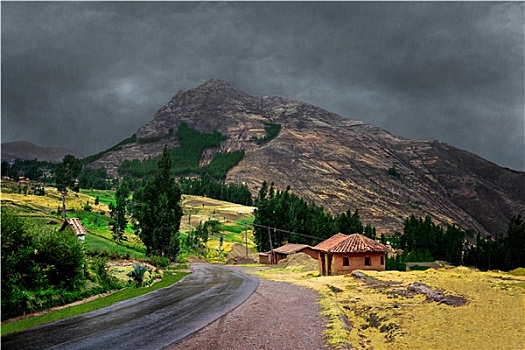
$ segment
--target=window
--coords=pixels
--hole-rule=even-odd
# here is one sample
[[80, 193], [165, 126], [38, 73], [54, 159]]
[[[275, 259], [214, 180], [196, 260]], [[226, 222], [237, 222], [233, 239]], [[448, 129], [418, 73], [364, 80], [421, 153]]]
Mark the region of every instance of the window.
[[369, 257], [365, 257], [364, 267], [365, 266], [371, 266], [371, 258]]
[[384, 257], [382, 254], [381, 259], [381, 265], [384, 265]]
[[347, 257], [343, 257], [343, 266], [350, 266], [349, 262], [349, 258]]

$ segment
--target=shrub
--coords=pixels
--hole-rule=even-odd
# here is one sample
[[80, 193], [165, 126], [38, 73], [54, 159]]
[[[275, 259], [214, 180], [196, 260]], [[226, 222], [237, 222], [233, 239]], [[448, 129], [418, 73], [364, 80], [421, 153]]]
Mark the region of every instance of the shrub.
[[56, 231], [51, 233], [42, 234], [38, 236], [38, 243], [36, 249], [35, 260], [46, 273], [47, 279], [51, 285], [63, 287], [66, 289], [73, 289], [82, 283], [84, 280], [83, 272], [84, 256], [82, 245], [74, 233], [68, 230], [61, 232]]
[[386, 262], [386, 267], [385, 265], [386, 270], [406, 271], [406, 265], [405, 261], [403, 257], [399, 255], [398, 255], [394, 257], [387, 257]]
[[149, 262], [153, 265], [158, 268], [165, 268], [169, 266], [170, 262], [171, 261], [167, 258], [158, 256], [152, 256], [149, 258]]
[[145, 264], [135, 263], [132, 265], [132, 269], [131, 272], [127, 276], [132, 277], [136, 285], [140, 287], [142, 285], [144, 276], [146, 271], [148, 270], [148, 268]]
[[2, 319], [5, 319], [62, 304], [68, 300], [64, 299], [65, 292], [71, 291], [82, 286], [85, 280], [83, 270], [84, 256], [81, 244], [74, 233], [67, 231], [63, 232], [39, 233], [29, 229], [20, 218], [2, 208], [1, 233], [2, 248], [1, 257], [2, 299], [1, 297]]
[[420, 251], [422, 250], [414, 250], [414, 251], [407, 253], [405, 257], [405, 261], [408, 262], [434, 262], [435, 260], [431, 254], [428, 250]]

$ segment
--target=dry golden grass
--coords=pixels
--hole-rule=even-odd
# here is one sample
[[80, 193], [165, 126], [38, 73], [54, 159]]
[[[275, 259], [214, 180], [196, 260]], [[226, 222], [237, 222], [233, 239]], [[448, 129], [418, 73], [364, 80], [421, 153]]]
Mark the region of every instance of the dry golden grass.
[[[332, 276], [318, 277], [318, 274], [293, 272], [276, 269], [266, 269], [259, 272], [262, 277], [298, 284], [318, 291], [323, 315], [328, 319], [326, 334], [329, 344], [336, 348], [350, 347], [363, 349], [525, 349], [525, 276], [517, 276], [501, 272], [481, 272], [463, 267], [458, 268], [407, 272], [364, 272], [368, 275], [383, 282], [375, 286], [349, 276]], [[413, 282], [420, 282], [449, 294], [466, 297], [468, 304], [456, 307], [426, 301], [424, 296], [416, 295], [412, 298], [392, 294], [393, 289], [406, 291], [406, 286]]]
[[[46, 195], [44, 196], [17, 194], [19, 193], [11, 193], [4, 191], [1, 192], [1, 199], [2, 205], [8, 205], [16, 206], [21, 216], [36, 216], [49, 217], [51, 211], [61, 210], [61, 197], [58, 191], [53, 187], [45, 187]], [[76, 211], [82, 211], [85, 205], [88, 201], [94, 210], [103, 210], [107, 213], [109, 212], [109, 208], [104, 204], [94, 205], [94, 199], [87, 195], [70, 191], [66, 199], [66, 206], [68, 210], [72, 209]]]

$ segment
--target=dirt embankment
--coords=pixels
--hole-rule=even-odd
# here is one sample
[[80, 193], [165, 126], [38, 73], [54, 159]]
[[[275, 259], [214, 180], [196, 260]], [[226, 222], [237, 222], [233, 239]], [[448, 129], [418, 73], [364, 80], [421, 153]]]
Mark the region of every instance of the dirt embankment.
[[266, 349], [291, 350], [332, 349], [326, 345], [323, 337], [323, 319], [319, 316], [318, 297], [316, 292], [305, 288], [286, 283], [270, 281], [261, 279], [259, 286], [253, 295], [243, 304], [231, 312], [223, 316], [184, 341], [173, 346], [170, 350], [255, 350]]

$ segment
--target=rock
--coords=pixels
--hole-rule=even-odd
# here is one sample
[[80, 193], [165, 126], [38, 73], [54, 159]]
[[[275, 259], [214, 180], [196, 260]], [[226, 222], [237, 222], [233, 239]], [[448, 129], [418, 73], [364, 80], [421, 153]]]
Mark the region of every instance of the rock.
[[351, 276], [356, 278], [365, 280], [369, 279], [369, 276], [368, 276], [363, 273], [359, 271], [355, 270], [356, 271], [352, 271]]
[[[525, 173], [503, 168], [470, 153], [438, 141], [417, 141], [394, 135], [381, 128], [334, 114], [313, 105], [280, 97], [252, 97], [220, 80], [211, 80], [194, 89], [179, 92], [157, 112], [152, 121], [138, 129], [135, 141], [107, 154], [89, 166], [94, 167], [106, 167], [109, 175], [116, 175], [119, 164], [125, 159], [143, 159], [161, 154], [164, 144], [173, 147], [179, 145], [174, 131], [183, 122], [201, 132], [219, 132], [228, 137], [219, 148], [206, 150], [200, 161], [205, 165], [218, 152], [245, 150], [245, 158], [229, 171], [226, 182], [235, 183], [239, 178], [256, 194], [263, 180], [273, 181], [278, 190], [290, 185], [293, 191], [307, 201], [321, 205], [336, 214], [351, 208], [367, 208], [360, 212], [361, 220], [376, 227], [377, 231], [385, 234], [402, 231], [404, 219], [413, 214], [417, 216], [430, 215], [434, 222], [444, 225], [453, 222], [464, 228], [470, 228], [486, 236], [505, 232], [513, 214], [525, 211]], [[265, 123], [281, 124], [281, 131], [274, 140], [261, 144], [252, 141], [265, 136]]]
[[428, 286], [422, 283], [415, 282], [408, 285], [407, 288], [408, 291], [412, 292], [426, 295], [428, 301], [432, 301], [448, 305], [455, 306], [459, 306], [463, 305], [467, 303], [467, 299], [457, 296], [447, 295], [439, 291], [434, 290]]

